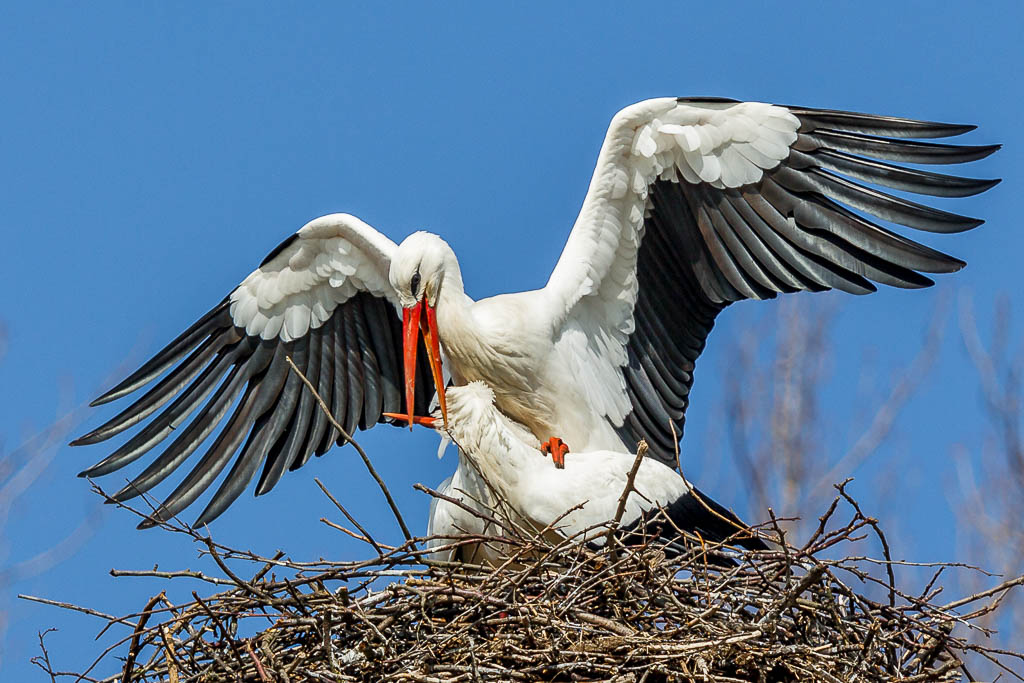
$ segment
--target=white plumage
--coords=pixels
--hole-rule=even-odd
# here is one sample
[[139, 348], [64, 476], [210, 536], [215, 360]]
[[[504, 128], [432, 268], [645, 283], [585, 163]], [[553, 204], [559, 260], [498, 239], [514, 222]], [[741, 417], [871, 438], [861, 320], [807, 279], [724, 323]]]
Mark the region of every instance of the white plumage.
[[[621, 495], [625, 491], [633, 460], [613, 451], [586, 451], [569, 453], [562, 470], [538, 452], [538, 443], [527, 431], [494, 408], [494, 394], [483, 382], [473, 382], [448, 390], [449, 433], [460, 449], [460, 464], [448, 489], [467, 487], [475, 491], [469, 498], [483, 501], [488, 487], [493, 487], [495, 498], [510, 505], [512, 522], [581, 542], [606, 543], [607, 522], [614, 520]], [[645, 515], [664, 507], [677, 530], [691, 532], [710, 542], [719, 542], [737, 533], [740, 544], [758, 549], [764, 544], [739, 532], [746, 528], [734, 515], [695, 490], [678, 472], [652, 459], [641, 460], [620, 521], [622, 528], [631, 528]], [[457, 525], [449, 520], [455, 515], [473, 518], [471, 514], [441, 500], [431, 511], [431, 529], [467, 527], [478, 534], [482, 528], [480, 519], [462, 519]], [[494, 562], [500, 557], [500, 549], [491, 548], [485, 559]], [[501, 508], [493, 503], [483, 508], [491, 515], [501, 515]], [[673, 528], [664, 541], [676, 541], [678, 534]]]
[[300, 338], [328, 320], [336, 308], [361, 290], [397, 303], [397, 298], [387, 279], [390, 257], [396, 247], [395, 243], [357, 218], [347, 214], [332, 214], [310, 221], [298, 231], [294, 242], [250, 274], [230, 295], [230, 310], [234, 324], [253, 336], [290, 342]]
[[[612, 118], [587, 194], [563, 251], [544, 289], [474, 301], [465, 293], [456, 254], [436, 235], [416, 232], [398, 245], [352, 215], [334, 214], [313, 220], [279, 247], [222, 302], [137, 372], [96, 401], [100, 404], [125, 395], [169, 372], [147, 395], [75, 444], [97, 443], [139, 423], [170, 401], [137, 435], [84, 475], [96, 476], [118, 470], [175, 432], [175, 441], [115, 498], [124, 500], [149, 490], [177, 469], [224, 420], [216, 440], [157, 513], [165, 518], [194, 501], [238, 452], [231, 471], [197, 522], [206, 522], [220, 514], [261, 469], [256, 493], [269, 491], [285, 470], [297, 468], [341, 438], [290, 374], [284, 358], [292, 355], [349, 433], [384, 420], [387, 413], [425, 412], [431, 398], [423, 383], [442, 380], [440, 353], [456, 386], [478, 380], [493, 388], [496, 407], [541, 441], [560, 436], [573, 451], [630, 453], [643, 438], [655, 458], [671, 465], [684, 422], [695, 365], [719, 312], [735, 300], [772, 298], [779, 293], [836, 289], [862, 294], [876, 290], [873, 282], [914, 289], [932, 284], [923, 274], [958, 271], [963, 262], [903, 237], [870, 218], [936, 233], [960, 232], [982, 223], [881, 192], [867, 183], [928, 195], [955, 197], [976, 194], [999, 182], [942, 175], [899, 164], [953, 164], [982, 159], [999, 146], [956, 146], [907, 139], [957, 136], [973, 127], [856, 113], [714, 99], [658, 98], [631, 105]], [[425, 331], [425, 349], [417, 354], [417, 326]]]
[[457, 470], [437, 487], [438, 493], [458, 501], [463, 505], [458, 505], [442, 498], [432, 498], [429, 511], [427, 532], [434, 559], [445, 560], [458, 559], [472, 564], [496, 563], [501, 551], [492, 544], [480, 543], [453, 546], [461, 536], [500, 535], [501, 530], [487, 520], [496, 506], [490, 489], [464, 454], [459, 452]]

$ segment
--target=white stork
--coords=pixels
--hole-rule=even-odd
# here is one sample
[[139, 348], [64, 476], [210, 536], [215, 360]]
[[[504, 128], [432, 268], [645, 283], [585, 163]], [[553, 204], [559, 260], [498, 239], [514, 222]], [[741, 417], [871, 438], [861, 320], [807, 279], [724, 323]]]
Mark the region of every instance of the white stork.
[[[574, 451], [561, 468], [539, 456], [537, 439], [527, 430], [510, 419], [494, 406], [495, 394], [483, 383], [477, 381], [448, 389], [448, 432], [460, 449], [460, 465], [451, 479], [441, 486], [441, 491], [461, 501], [465, 506], [495, 514], [494, 497], [508, 504], [511, 521], [581, 542], [603, 545], [606, 540], [606, 523], [614, 519], [634, 461], [614, 450]], [[620, 531], [627, 540], [638, 537], [657, 539], [670, 555], [682, 549], [685, 533], [713, 543], [728, 542], [750, 549], [767, 549], [767, 544], [747, 532], [747, 527], [732, 513], [695, 488], [677, 471], [651, 458], [644, 458], [636, 471], [620, 522]], [[487, 525], [482, 518], [448, 501], [435, 499], [431, 507], [429, 533], [447, 536], [462, 533], [483, 533]], [[494, 563], [499, 557], [502, 548], [481, 543], [476, 557]], [[444, 430], [441, 418], [414, 417], [414, 422]]]
[[[472, 563], [494, 562], [500, 554], [497, 549], [485, 543], [461, 545], [444, 552], [437, 549], [451, 545], [459, 536], [480, 536], [486, 534], [497, 535], [501, 533], [500, 526], [490, 525], [487, 520], [496, 506], [491, 490], [461, 450], [456, 471], [439, 485], [437, 491], [446, 498], [432, 498], [429, 510], [427, 533], [435, 560], [461, 560]], [[448, 499], [457, 500], [460, 504], [452, 503]]]
[[[174, 432], [177, 437], [142, 473], [114, 496], [120, 501], [148, 491], [174, 471], [224, 422], [212, 445], [158, 510], [159, 518], [175, 514], [197, 499], [238, 452], [231, 470], [196, 523], [206, 523], [224, 511], [263, 466], [255, 493], [269, 491], [286, 471], [329, 449], [339, 436], [284, 361], [289, 354], [327, 400], [336, 419], [349, 431], [391, 419], [381, 413], [423, 414], [429, 405], [423, 383], [432, 377], [445, 410], [440, 361], [442, 347], [455, 385], [480, 379], [493, 388], [498, 409], [556, 448], [559, 436], [575, 451], [632, 452], [641, 437], [658, 460], [671, 464], [682, 428], [696, 361], [719, 312], [738, 299], [769, 299], [781, 292], [841, 290], [864, 295], [875, 290], [872, 281], [910, 289], [933, 284], [923, 274], [960, 270], [964, 262], [896, 234], [865, 216], [936, 233], [967, 231], [983, 222], [912, 202], [860, 183], [949, 198], [977, 194], [999, 182], [933, 173], [889, 163], [950, 164], [982, 159], [999, 145], [963, 146], [909, 140], [960, 135], [974, 127], [854, 113], [718, 99], [660, 98], [632, 104], [612, 119], [584, 204], [545, 288], [475, 301], [465, 293], [456, 255], [440, 237], [420, 231], [397, 245], [362, 221], [343, 213], [316, 218], [283, 243], [225, 299], [130, 377], [93, 403], [107, 403], [165, 376], [136, 402], [74, 444], [95, 444], [149, 419], [139, 432], [83, 476], [106, 475], [139, 458]], [[417, 354], [418, 327], [425, 333], [425, 350]], [[399, 377], [405, 360], [405, 392]]]
[[[520, 518], [495, 496], [494, 488], [484, 479], [478, 464], [463, 449], [458, 448], [457, 469], [436, 488], [441, 497], [432, 497], [428, 517], [427, 534], [434, 559], [463, 561], [475, 564], [488, 563], [496, 566], [509, 551], [501, 541], [467, 542], [463, 537], [501, 536], [504, 532], [503, 525], [511, 521], [520, 522]], [[414, 422], [442, 431], [440, 455], [451, 441], [450, 435], [444, 433], [443, 419], [413, 416]], [[518, 439], [525, 442], [537, 441], [530, 433], [515, 423], [510, 423], [511, 430], [519, 430]], [[388, 414], [401, 422], [409, 421], [408, 415]], [[460, 541], [456, 547], [450, 547], [456, 541]]]

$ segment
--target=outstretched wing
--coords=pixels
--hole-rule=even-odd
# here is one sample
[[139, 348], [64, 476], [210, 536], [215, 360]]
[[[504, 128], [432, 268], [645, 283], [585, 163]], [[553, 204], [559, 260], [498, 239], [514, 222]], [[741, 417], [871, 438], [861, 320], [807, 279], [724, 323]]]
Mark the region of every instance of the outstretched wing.
[[910, 140], [954, 136], [973, 130], [973, 126], [944, 124], [857, 113], [724, 100], [663, 98], [641, 102], [620, 112], [611, 123], [584, 205], [545, 290], [559, 316], [554, 329], [585, 329], [585, 366], [598, 407], [629, 445], [645, 438], [654, 457], [674, 464], [675, 432], [681, 436], [694, 366], [719, 311], [740, 299], [768, 299], [785, 292], [839, 289], [861, 295], [875, 290], [872, 281], [909, 289], [933, 284], [924, 274], [958, 271], [965, 263], [884, 228], [871, 218], [930, 232], [951, 233], [975, 228], [983, 221], [942, 211], [875, 189], [868, 184], [931, 196], [962, 197], [979, 193], [999, 182], [943, 175], [898, 164], [957, 164], [985, 158], [1000, 146], [959, 146]]
[[[131, 464], [175, 433], [173, 441], [132, 481], [112, 497], [123, 502], [148, 491], [172, 474], [220, 427], [209, 449], [159, 508], [155, 517], [166, 520], [196, 500], [237, 453], [233, 466], [195, 524], [199, 526], [217, 517], [239, 496], [263, 464], [255, 494], [268, 492], [287, 469], [295, 469], [344, 440], [286, 361], [289, 357], [318, 390], [334, 417], [349, 435], [383, 420], [381, 412], [406, 413], [402, 388], [401, 322], [397, 312], [397, 299], [387, 278], [395, 243], [352, 215], [334, 214], [314, 219], [280, 245], [232, 293], [124, 381], [94, 401], [97, 406], [132, 393], [160, 378], [154, 386], [119, 414], [71, 445], [97, 444], [143, 422], [142, 429], [105, 459], [80, 474], [99, 477]], [[422, 414], [428, 410], [429, 370], [420, 363], [415, 410]]]

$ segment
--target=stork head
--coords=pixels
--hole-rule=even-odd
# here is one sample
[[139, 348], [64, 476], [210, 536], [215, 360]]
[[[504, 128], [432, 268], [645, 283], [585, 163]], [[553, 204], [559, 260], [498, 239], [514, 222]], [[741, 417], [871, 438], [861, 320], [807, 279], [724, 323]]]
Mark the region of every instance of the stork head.
[[446, 242], [436, 235], [422, 231], [411, 234], [400, 244], [392, 260], [389, 273], [389, 280], [398, 297], [403, 310], [403, 341], [406, 399], [410, 429], [412, 424], [416, 370], [416, 361], [419, 333], [422, 332], [434, 382], [437, 392], [445, 426], [447, 426], [447, 408], [444, 383], [441, 367], [440, 350], [435, 308], [446, 271], [446, 265], [454, 258], [454, 254]]
[[403, 308], [407, 308], [420, 301], [425, 301], [432, 307], [436, 305], [439, 292], [445, 277], [447, 263], [454, 257], [454, 253], [446, 242], [435, 234], [423, 231], [419, 231], [408, 236], [399, 246], [392, 259], [389, 274], [390, 283], [398, 295]]

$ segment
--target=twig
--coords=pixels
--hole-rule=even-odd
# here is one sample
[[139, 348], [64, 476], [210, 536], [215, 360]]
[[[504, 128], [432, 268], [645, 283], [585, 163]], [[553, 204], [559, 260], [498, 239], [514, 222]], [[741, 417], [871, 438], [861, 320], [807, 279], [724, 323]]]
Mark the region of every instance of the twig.
[[328, 498], [359, 531], [370, 545], [382, 556], [385, 554], [383, 550], [364, 527], [362, 527], [359, 523], [336, 498], [332, 495], [319, 478], [314, 478], [315, 482], [321, 490]]
[[141, 577], [170, 579], [177, 578], [187, 578], [200, 580], [215, 585], [237, 585], [232, 581], [215, 577], [209, 576], [201, 572], [190, 570], [165, 571], [153, 570], [126, 570], [110, 569], [109, 574], [113, 577]]
[[413, 538], [388, 488], [372, 464], [367, 454], [362, 448], [337, 421], [324, 401], [312, 384], [295, 364], [290, 356], [286, 355], [285, 360], [312, 394], [332, 426], [340, 433], [343, 438], [353, 446], [363, 461], [368, 471], [378, 485], [385, 497], [391, 510], [401, 529], [406, 541], [412, 541]]
[[648, 446], [645, 440], [641, 440], [638, 444], [634, 461], [628, 474], [625, 486], [619, 498], [614, 518], [613, 517], [611, 528], [614, 529], [618, 527], [624, 514], [629, 494], [635, 490], [635, 479], [641, 464], [648, 450]]
[[48, 675], [52, 683], [56, 683], [56, 674], [53, 670], [52, 665], [50, 661], [49, 654], [44, 642], [45, 636], [51, 632], [58, 630], [54, 628], [50, 628], [38, 633], [39, 646], [42, 652], [42, 657], [33, 657], [31, 661], [44, 670]]
[[132, 636], [127, 658], [124, 665], [122, 683], [131, 683], [133, 678], [135, 661], [139, 651], [139, 640], [147, 622], [151, 615], [150, 610], [159, 602], [166, 598], [164, 592], [153, 597], [147, 602], [137, 623]]
[[125, 620], [93, 609], [69, 603], [44, 598], [23, 594], [16, 596], [20, 599], [48, 605], [79, 612], [98, 617], [105, 620], [115, 622], [122, 622]]
[[676, 429], [674, 421], [670, 419], [668, 422], [672, 436], [674, 446], [674, 450], [676, 469], [681, 475], [682, 473], [679, 439]]
[[260, 660], [255, 653], [252, 647], [250, 640], [246, 640], [245, 645], [247, 652], [254, 663], [258, 672], [261, 681], [269, 682], [270, 680]]
[[[163, 528], [195, 537], [213, 562], [231, 562], [231, 585], [212, 585], [212, 594], [174, 604], [161, 595], [140, 614], [106, 619], [106, 624], [125, 624], [128, 634], [104, 651], [82, 677], [117, 654], [133, 656], [116, 678], [187, 683], [204, 680], [432, 681], [511, 680], [606, 680], [624, 676], [747, 683], [765, 678], [765, 662], [771, 662], [771, 678], [831, 681], [913, 680], [923, 683], [954, 683], [968, 656], [985, 658], [1002, 671], [1018, 676], [1024, 660], [1016, 653], [969, 642], [966, 636], [991, 633], [978, 619], [999, 609], [1008, 590], [1024, 583], [1024, 576], [942, 606], [933, 602], [941, 588], [935, 575], [924, 590], [907, 591], [887, 577], [887, 568], [925, 564], [948, 568], [942, 577], [974, 569], [938, 563], [912, 563], [842, 554], [872, 526], [853, 501], [841, 496], [822, 518], [812, 543], [744, 554], [732, 565], [708, 566], [703, 548], [640, 543], [624, 553], [625, 539], [599, 546], [585, 543], [607, 530], [605, 522], [568, 537], [526, 525], [510, 524], [499, 533], [454, 537], [448, 547], [486, 542], [507, 551], [497, 567], [428, 560], [411, 543], [377, 552], [367, 560], [298, 562], [277, 551], [271, 558], [225, 547], [169, 522]], [[168, 571], [154, 579], [169, 581], [188, 574]], [[891, 591], [889, 600], [872, 598], [878, 587]], [[415, 539], [417, 546], [429, 547], [431, 539]], [[40, 658], [39, 665], [62, 677]]]
[[939, 609], [943, 611], [950, 611], [998, 593], [1006, 591], [1016, 586], [1024, 585], [1024, 576], [1020, 576], [1006, 581], [992, 588], [979, 592], [967, 597], [942, 605]]

